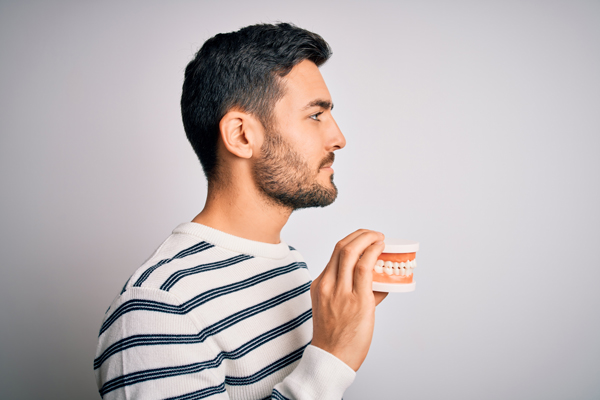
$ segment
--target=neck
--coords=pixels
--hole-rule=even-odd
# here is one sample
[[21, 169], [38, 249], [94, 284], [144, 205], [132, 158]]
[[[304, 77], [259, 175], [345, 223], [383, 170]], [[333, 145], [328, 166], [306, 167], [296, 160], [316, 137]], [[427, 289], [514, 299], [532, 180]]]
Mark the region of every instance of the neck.
[[209, 186], [205, 208], [191, 221], [199, 223], [232, 235], [251, 240], [267, 243], [276, 244], [280, 243], [280, 235], [281, 231], [291, 215], [292, 210], [269, 201], [254, 186], [248, 187], [236, 187], [232, 186], [216, 188]]

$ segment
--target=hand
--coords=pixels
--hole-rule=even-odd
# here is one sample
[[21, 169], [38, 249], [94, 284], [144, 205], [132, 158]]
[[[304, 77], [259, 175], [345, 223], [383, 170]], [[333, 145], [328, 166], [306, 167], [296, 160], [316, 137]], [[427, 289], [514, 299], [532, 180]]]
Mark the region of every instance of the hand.
[[331, 259], [323, 271], [311, 284], [311, 294], [313, 314], [313, 339], [311, 344], [332, 354], [344, 362], [357, 372], [367, 355], [372, 339], [375, 315], [375, 307], [386, 297], [387, 293], [372, 291], [372, 268], [384, 248], [384, 235], [378, 232], [362, 229], [349, 235], [336, 244]]

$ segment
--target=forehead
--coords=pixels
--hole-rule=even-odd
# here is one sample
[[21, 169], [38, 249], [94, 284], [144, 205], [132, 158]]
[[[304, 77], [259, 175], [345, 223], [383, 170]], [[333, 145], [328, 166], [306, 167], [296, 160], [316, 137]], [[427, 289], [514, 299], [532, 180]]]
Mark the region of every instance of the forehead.
[[316, 100], [323, 100], [331, 102], [331, 97], [327, 87], [318, 67], [312, 62], [308, 60], [304, 60], [292, 68], [289, 74], [282, 80], [285, 88], [285, 94], [279, 101], [276, 106], [276, 110], [283, 112], [298, 112], [305, 111], [306, 106], [310, 103]]

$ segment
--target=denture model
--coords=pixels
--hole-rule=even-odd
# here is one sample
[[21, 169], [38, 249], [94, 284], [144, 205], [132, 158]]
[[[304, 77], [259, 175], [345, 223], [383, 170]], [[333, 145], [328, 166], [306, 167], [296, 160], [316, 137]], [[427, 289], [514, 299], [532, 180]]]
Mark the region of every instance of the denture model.
[[416, 266], [416, 253], [419, 248], [419, 243], [415, 241], [400, 239], [385, 239], [385, 247], [373, 268], [373, 290], [383, 292], [410, 292], [415, 290], [416, 283], [413, 278], [413, 271]]

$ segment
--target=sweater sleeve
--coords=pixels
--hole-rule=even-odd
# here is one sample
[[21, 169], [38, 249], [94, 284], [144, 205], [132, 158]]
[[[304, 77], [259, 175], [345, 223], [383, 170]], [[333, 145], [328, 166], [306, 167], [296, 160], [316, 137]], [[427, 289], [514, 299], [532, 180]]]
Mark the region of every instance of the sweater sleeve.
[[276, 400], [287, 399], [303, 400], [330, 399], [341, 399], [345, 390], [349, 387], [354, 380], [356, 373], [346, 364], [331, 354], [317, 347], [310, 345], [306, 347], [300, 362], [293, 372], [289, 375], [280, 383], [275, 386], [273, 390], [272, 399]]

